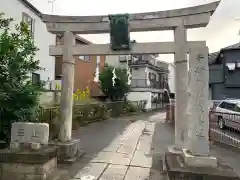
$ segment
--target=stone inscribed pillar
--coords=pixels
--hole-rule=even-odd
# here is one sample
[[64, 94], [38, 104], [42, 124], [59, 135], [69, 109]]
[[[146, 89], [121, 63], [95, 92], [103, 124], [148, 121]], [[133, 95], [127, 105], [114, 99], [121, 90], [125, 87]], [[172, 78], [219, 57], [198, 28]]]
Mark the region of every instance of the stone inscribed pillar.
[[185, 51], [186, 45], [186, 31], [185, 27], [181, 26], [178, 26], [174, 31], [174, 38], [176, 47], [174, 57], [174, 61], [176, 66], [175, 73], [176, 71], [175, 85], [176, 89], [176, 93], [175, 120], [175, 147], [180, 149], [184, 147], [184, 143], [186, 136], [187, 117], [186, 113], [187, 109], [187, 89], [188, 75], [187, 77], [188, 69], [188, 63]]
[[188, 115], [189, 119], [188, 134], [188, 150], [194, 155], [205, 156], [209, 156], [209, 128], [208, 105], [208, 92], [209, 80], [208, 57], [208, 47], [201, 47], [199, 48], [190, 49], [189, 75], [189, 98]]
[[75, 36], [72, 32], [68, 31], [64, 33], [64, 42], [63, 55], [62, 76], [62, 88], [61, 92], [60, 113], [60, 117], [61, 121], [60, 125], [59, 140], [63, 142], [66, 141], [70, 141], [72, 137], [71, 138], [72, 132], [72, 114], [73, 98], [74, 78], [75, 60], [71, 51], [71, 47], [75, 44]]

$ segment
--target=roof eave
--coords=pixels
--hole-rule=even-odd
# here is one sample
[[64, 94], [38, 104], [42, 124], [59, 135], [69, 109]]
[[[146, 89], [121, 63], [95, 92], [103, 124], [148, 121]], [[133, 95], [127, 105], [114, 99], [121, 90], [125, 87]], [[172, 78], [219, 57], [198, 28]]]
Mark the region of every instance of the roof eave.
[[93, 44], [93, 43], [84, 38], [80, 36], [76, 35], [76, 40], [83, 42], [85, 44]]
[[26, 0], [18, 0], [23, 4], [38, 16], [41, 18], [42, 18], [42, 13], [34, 6], [29, 2]]

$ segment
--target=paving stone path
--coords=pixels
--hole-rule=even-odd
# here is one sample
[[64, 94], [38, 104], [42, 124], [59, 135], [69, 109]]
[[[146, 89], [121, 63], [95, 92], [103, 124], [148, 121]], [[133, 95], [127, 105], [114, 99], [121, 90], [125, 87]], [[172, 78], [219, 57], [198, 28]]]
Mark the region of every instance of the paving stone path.
[[[91, 124], [85, 127], [82, 127], [73, 133], [74, 137], [81, 139], [81, 148], [87, 153], [79, 161], [70, 166], [59, 166], [58, 177], [50, 180], [166, 180], [165, 174], [163, 173], [162, 160], [164, 154], [169, 146], [173, 144], [174, 136], [174, 129], [167, 123], [165, 123], [165, 112], [157, 113], [131, 117], [119, 118]], [[220, 147], [216, 145], [211, 145], [211, 154], [221, 160], [231, 165], [240, 176], [240, 153], [232, 151], [232, 149]]]
[[[155, 128], [156, 124], [161, 123], [165, 123], [165, 113], [159, 113], [148, 117], [148, 120], [138, 120], [128, 125], [121, 134], [117, 136], [104, 148], [93, 158], [85, 165], [73, 176], [72, 180], [149, 180], [156, 180], [163, 179], [165, 175], [161, 175], [161, 165], [154, 169], [154, 160], [153, 159], [156, 152], [153, 146], [154, 137], [155, 133]], [[160, 163], [158, 161], [155, 166]]]

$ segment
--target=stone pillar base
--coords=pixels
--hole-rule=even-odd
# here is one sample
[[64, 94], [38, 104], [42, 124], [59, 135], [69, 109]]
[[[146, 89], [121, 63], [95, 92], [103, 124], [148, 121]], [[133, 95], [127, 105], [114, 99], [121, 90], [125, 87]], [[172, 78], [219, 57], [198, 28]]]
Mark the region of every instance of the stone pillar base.
[[20, 149], [5, 149], [0, 151], [0, 165], [1, 163], [0, 169], [1, 173], [0, 174], [0, 179], [3, 180], [44, 180], [51, 179], [54, 175], [55, 171], [57, 168], [57, 148], [55, 147], [50, 147], [46, 146], [38, 150]]
[[217, 158], [212, 156], [196, 156], [191, 154], [187, 149], [183, 149], [183, 156], [184, 162], [187, 166], [200, 167], [209, 167], [216, 168], [217, 166]]
[[73, 139], [70, 141], [65, 142], [55, 141], [48, 143], [50, 144], [58, 147], [58, 163], [72, 163], [79, 159], [83, 154], [83, 152], [80, 148], [80, 140], [78, 139]]
[[177, 147], [173, 145], [173, 146], [168, 147], [168, 152], [175, 154], [182, 154], [183, 153], [182, 149], [178, 148]]
[[192, 180], [200, 179], [205, 180], [240, 180], [240, 179], [231, 167], [228, 165], [218, 162], [216, 167], [202, 167], [204, 166], [198, 167], [188, 166], [184, 161], [183, 155], [167, 152], [165, 155], [165, 161], [168, 179], [171, 180], [185, 180], [183, 179]]

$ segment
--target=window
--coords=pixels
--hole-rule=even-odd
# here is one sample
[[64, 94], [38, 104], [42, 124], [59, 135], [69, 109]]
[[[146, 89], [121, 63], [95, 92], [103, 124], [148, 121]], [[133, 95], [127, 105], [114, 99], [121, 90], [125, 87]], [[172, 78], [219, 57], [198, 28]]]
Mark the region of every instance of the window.
[[219, 106], [221, 108], [226, 108], [226, 102], [222, 102]]
[[240, 60], [237, 60], [236, 63], [236, 67], [239, 68], [240, 68]]
[[119, 55], [119, 61], [122, 62], [127, 61], [127, 56], [125, 55]]
[[79, 60], [90, 61], [90, 56], [79, 56]]
[[228, 71], [234, 71], [236, 67], [236, 63], [226, 63], [226, 65], [228, 69]]
[[22, 21], [27, 24], [33, 36], [34, 36], [34, 19], [32, 18], [27, 14], [23, 12], [22, 17]]
[[230, 110], [234, 110], [235, 104], [234, 103], [224, 102], [219, 106], [222, 108], [224, 108]]
[[151, 80], [155, 80], [156, 82], [156, 74], [150, 72], [149, 75], [149, 77]]
[[240, 112], [240, 107], [237, 103], [234, 108], [234, 111], [239, 112]]
[[32, 73], [32, 84], [36, 85], [40, 85], [40, 74], [36, 73]]
[[175, 99], [175, 93], [170, 93], [169, 95], [171, 99]]

